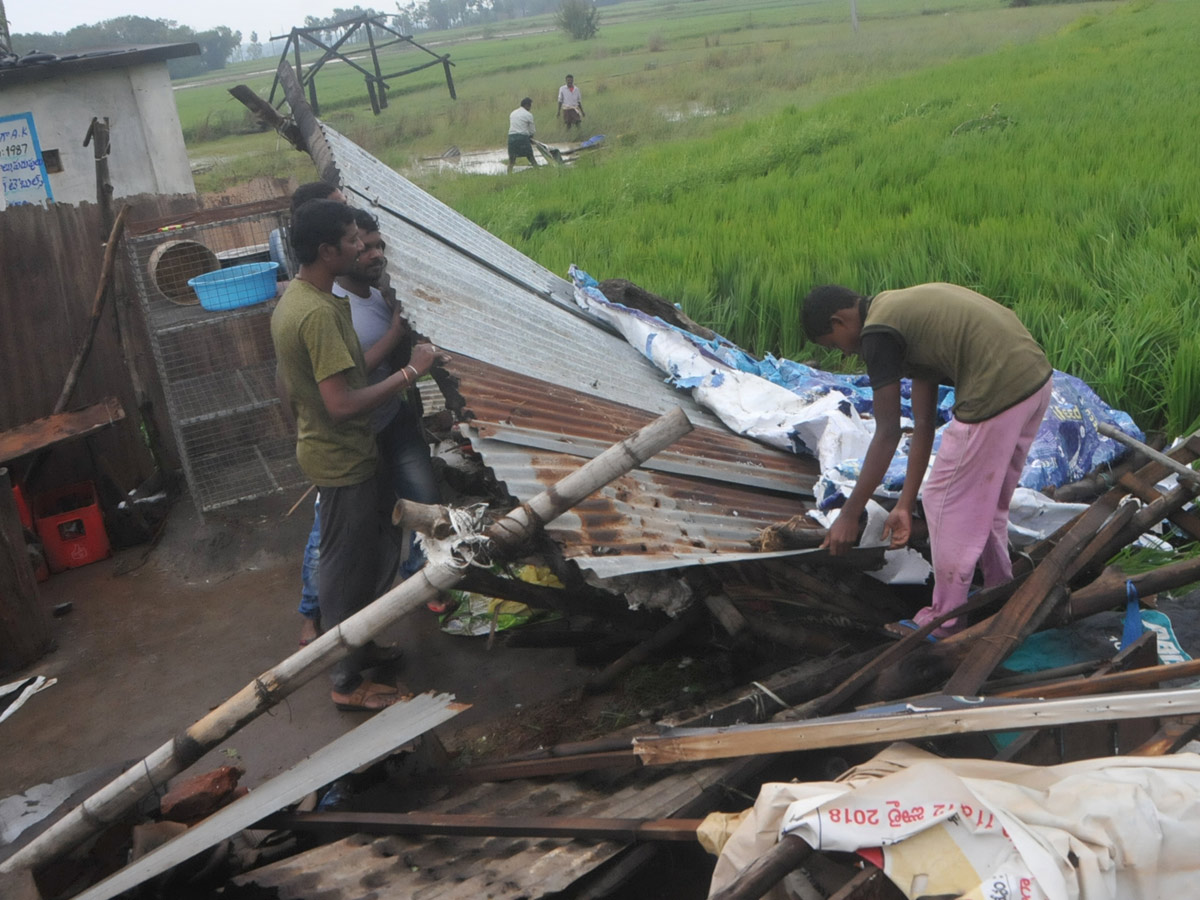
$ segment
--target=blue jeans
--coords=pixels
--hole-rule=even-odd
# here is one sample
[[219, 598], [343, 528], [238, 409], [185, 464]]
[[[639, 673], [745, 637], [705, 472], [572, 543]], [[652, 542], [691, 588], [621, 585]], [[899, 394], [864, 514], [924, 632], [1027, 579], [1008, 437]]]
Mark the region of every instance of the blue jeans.
[[[425, 441], [416, 410], [412, 405], [406, 403], [388, 425], [377, 435], [382, 459], [396, 497], [426, 504], [437, 504], [440, 500], [431, 463], [429, 448]], [[314, 506], [314, 522], [305, 548], [302, 566], [302, 590], [299, 611], [305, 617], [316, 620], [320, 617], [318, 584], [320, 551], [320, 498], [319, 493]], [[411, 544], [409, 554], [399, 571], [402, 580], [419, 570], [425, 563], [424, 554], [414, 540]]]

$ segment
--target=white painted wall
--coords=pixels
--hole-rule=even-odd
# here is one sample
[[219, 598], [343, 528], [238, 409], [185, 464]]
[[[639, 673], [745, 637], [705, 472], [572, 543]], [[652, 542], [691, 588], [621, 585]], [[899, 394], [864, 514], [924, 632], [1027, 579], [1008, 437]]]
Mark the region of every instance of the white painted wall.
[[[55, 203], [96, 202], [94, 146], [82, 146], [92, 117], [109, 118], [110, 140], [109, 172], [115, 198], [143, 193], [168, 194], [194, 193], [195, 189], [165, 62], [152, 63], [94, 71], [75, 77], [68, 75], [0, 88], [0, 118], [31, 112], [41, 151], [58, 149], [64, 171], [47, 176]], [[4, 191], [0, 188], [0, 209], [5, 208]]]

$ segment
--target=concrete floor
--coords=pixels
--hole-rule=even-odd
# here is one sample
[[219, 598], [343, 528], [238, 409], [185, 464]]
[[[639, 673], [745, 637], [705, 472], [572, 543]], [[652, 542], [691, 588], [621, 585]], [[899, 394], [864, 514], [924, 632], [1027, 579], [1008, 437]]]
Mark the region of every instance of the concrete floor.
[[[5, 683], [31, 673], [57, 678], [57, 684], [37, 694], [0, 726], [0, 801], [60, 778], [94, 770], [93, 783], [104, 784], [116, 772], [159, 747], [297, 648], [300, 558], [311, 522], [309, 501], [288, 517], [295, 496], [248, 502], [201, 518], [187, 496], [176, 503], [158, 545], [121, 551], [115, 558], [53, 576], [39, 587], [47, 608], [70, 601], [73, 611], [51, 621], [57, 649], [24, 672], [0, 679]], [[569, 650], [486, 649], [484, 639], [448, 636], [438, 630], [436, 618], [422, 608], [382, 636], [405, 647], [407, 663], [398, 675], [411, 690], [449, 692], [473, 707], [442, 727], [441, 736], [506, 715], [519, 705], [538, 702], [575, 688], [588, 673], [575, 666]], [[233, 762], [247, 769], [242, 783], [251, 788], [279, 773], [363, 721], [364, 714], [337, 712], [329, 700], [327, 675], [321, 673], [272, 710], [227, 739], [189, 770], [188, 775]], [[8, 855], [0, 838], [0, 856]]]

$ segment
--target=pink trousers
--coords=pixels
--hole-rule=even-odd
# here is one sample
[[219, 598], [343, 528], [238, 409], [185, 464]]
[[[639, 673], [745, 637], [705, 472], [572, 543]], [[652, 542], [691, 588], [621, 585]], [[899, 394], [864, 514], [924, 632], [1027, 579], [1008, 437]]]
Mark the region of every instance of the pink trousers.
[[[989, 419], [974, 423], [962, 423], [955, 419], [946, 427], [931, 471], [923, 486], [922, 503], [929, 529], [935, 580], [931, 606], [924, 607], [913, 618], [920, 626], [965, 604], [977, 564], [982, 571], [985, 588], [1004, 583], [1013, 577], [1007, 537], [1009, 504], [1020, 478], [1031, 445], [1048, 406], [1052, 390], [1049, 380], [1043, 388], [1022, 402]], [[946, 636], [964, 628], [967, 622], [952, 617], [935, 630], [935, 636]]]

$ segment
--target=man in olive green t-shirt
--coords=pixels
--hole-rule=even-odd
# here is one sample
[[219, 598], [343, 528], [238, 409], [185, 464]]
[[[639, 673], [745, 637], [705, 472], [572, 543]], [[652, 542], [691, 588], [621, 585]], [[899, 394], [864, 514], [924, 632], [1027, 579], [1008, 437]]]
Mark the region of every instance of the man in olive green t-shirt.
[[[297, 428], [297, 459], [302, 470], [320, 490], [322, 523], [320, 551], [319, 598], [323, 623], [330, 629], [363, 608], [391, 586], [400, 554], [390, 523], [392, 492], [379, 476], [377, 441], [368, 416], [371, 410], [412, 386], [434, 363], [450, 359], [428, 343], [415, 344], [409, 365], [376, 384], [369, 384], [367, 373], [391, 347], [381, 340], [365, 356], [354, 330], [348, 301], [331, 293], [335, 277], [349, 273], [363, 247], [351, 207], [331, 200], [310, 200], [296, 209], [289, 235], [300, 267], [272, 315], [271, 328], [280, 379]], [[357, 648], [334, 666], [332, 699], [339, 708], [349, 710], [379, 710], [397, 701], [400, 695], [395, 688], [364, 680], [361, 673], [370, 664], [367, 648]]]
[[[1007, 539], [1008, 509], [1030, 448], [1050, 401], [1052, 368], [1038, 345], [1012, 311], [986, 297], [959, 285], [936, 283], [889, 291], [867, 298], [843, 286], [818, 286], [805, 297], [802, 318], [806, 336], [817, 344], [864, 357], [872, 387], [875, 430], [857, 481], [823, 544], [836, 556], [857, 542], [859, 517], [884, 476], [900, 441], [900, 378], [912, 378], [911, 398], [914, 423], [903, 489], [883, 528], [894, 550], [909, 542], [912, 515], [923, 480], [922, 505], [929, 528], [935, 581], [931, 605], [888, 629], [898, 634], [925, 625], [965, 604], [978, 562], [986, 588], [1012, 579]], [[925, 475], [936, 427], [939, 383], [955, 387], [956, 403], [928, 479]], [[932, 632], [935, 638], [955, 633], [967, 624], [958, 617], [949, 617]]]

